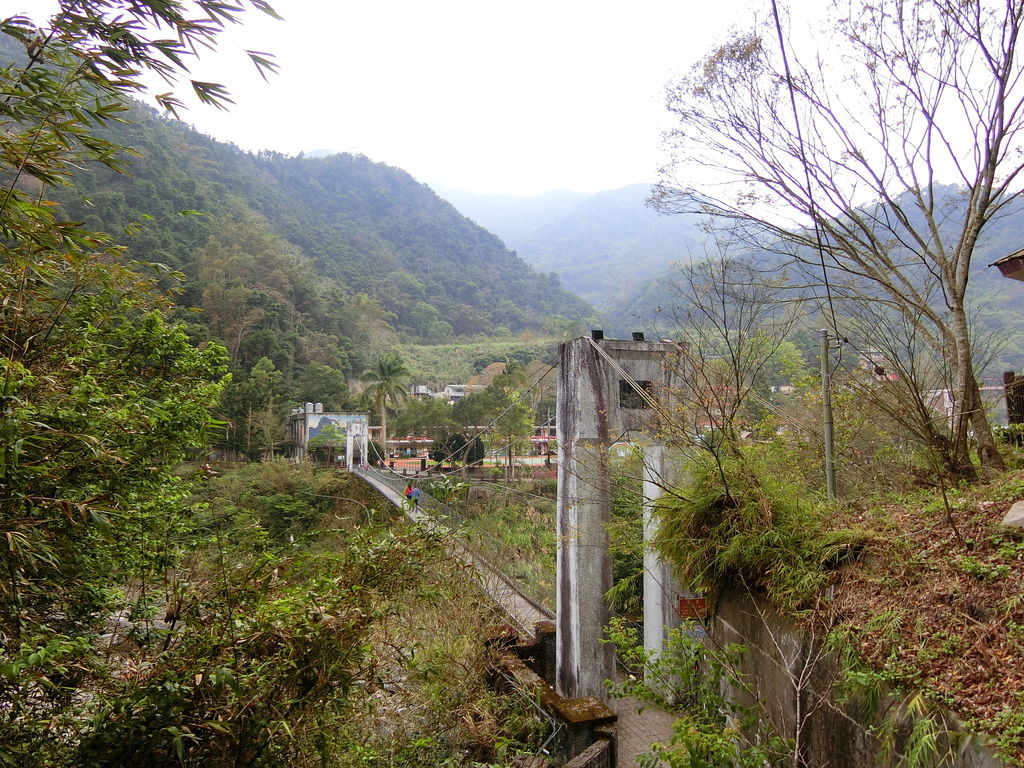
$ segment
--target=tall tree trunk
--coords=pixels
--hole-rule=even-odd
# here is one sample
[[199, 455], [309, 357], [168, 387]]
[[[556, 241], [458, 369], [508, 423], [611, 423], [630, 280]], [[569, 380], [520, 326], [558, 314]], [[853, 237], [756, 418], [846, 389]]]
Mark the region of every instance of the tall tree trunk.
[[970, 355], [970, 346], [966, 315], [962, 307], [951, 307], [951, 316], [950, 331], [952, 346], [949, 363], [953, 373], [953, 389], [952, 393], [953, 409], [951, 417], [951, 447], [950, 466], [956, 476], [966, 479], [975, 479], [976, 471], [970, 459], [968, 444], [969, 413], [972, 407], [970, 394], [969, 380], [972, 371]]
[[993, 434], [983, 399], [976, 378], [972, 375], [970, 381], [971, 386], [969, 390], [973, 398], [970, 414], [971, 425], [975, 435], [979, 457], [982, 467], [994, 470], [1005, 470], [1006, 466]]
[[982, 466], [989, 469], [1005, 469], [1005, 465], [995, 442], [980, 393], [973, 367], [967, 315], [963, 306], [953, 306], [951, 310], [951, 328], [954, 345], [954, 374], [953, 457], [956, 464], [962, 468], [961, 476], [972, 480], [977, 476], [969, 457], [968, 438], [969, 428], [973, 427], [974, 435], [978, 445], [979, 457]]

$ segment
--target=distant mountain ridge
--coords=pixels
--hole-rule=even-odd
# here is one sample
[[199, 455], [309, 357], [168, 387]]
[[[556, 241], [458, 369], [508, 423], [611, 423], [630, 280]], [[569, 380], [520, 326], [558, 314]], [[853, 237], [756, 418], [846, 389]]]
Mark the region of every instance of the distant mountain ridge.
[[[967, 296], [972, 312], [973, 334], [981, 343], [985, 375], [991, 377], [1008, 368], [1021, 369], [1024, 365], [1024, 326], [1020, 319], [1024, 310], [1024, 283], [1004, 278], [991, 263], [1019, 249], [1024, 228], [1024, 200], [1015, 200], [1008, 205], [986, 227], [974, 253]], [[617, 306], [608, 309], [603, 313], [607, 327], [620, 330], [633, 328], [670, 334], [677, 331], [680, 318], [685, 317], [686, 310], [674, 285], [680, 280], [676, 270], [669, 269], [627, 295]], [[964, 189], [954, 185], [936, 186], [935, 209], [944, 212], [938, 223], [947, 242], [952, 242], [967, 201]], [[789, 260], [769, 251], [751, 251], [747, 256], [756, 259], [762, 268], [782, 267]], [[819, 285], [822, 277], [818, 267], [808, 266], [805, 271], [806, 279], [794, 274], [792, 279], [803, 285]], [[907, 202], [905, 209], [914, 225], [923, 231], [923, 221], [916, 216], [911, 202]], [[833, 283], [844, 278], [839, 271], [832, 267], [828, 272]], [[823, 287], [806, 289], [807, 295], [825, 296]], [[887, 218], [878, 204], [874, 214], [880, 219]], [[925, 268], [917, 264], [918, 279], [924, 279]], [[935, 304], [941, 305], [942, 297], [936, 295]], [[844, 325], [840, 308], [838, 323]], [[904, 242], [914, 242], [908, 235]], [[907, 273], [912, 274], [908, 261]]]
[[438, 194], [454, 205], [461, 213], [497, 235], [511, 248], [516, 249], [525, 236], [536, 229], [565, 214], [573, 208], [587, 200], [590, 195], [566, 190], [556, 190], [533, 196], [509, 194], [481, 194], [442, 185], [431, 185]]
[[664, 272], [672, 262], [702, 258], [703, 237], [695, 217], [661, 215], [645, 204], [651, 188], [645, 183], [589, 195], [563, 191], [536, 196], [480, 195], [444, 188], [439, 189], [462, 213], [494, 232], [522, 258], [538, 270], [555, 272], [569, 289], [578, 294], [602, 311], [612, 310], [633, 293]]

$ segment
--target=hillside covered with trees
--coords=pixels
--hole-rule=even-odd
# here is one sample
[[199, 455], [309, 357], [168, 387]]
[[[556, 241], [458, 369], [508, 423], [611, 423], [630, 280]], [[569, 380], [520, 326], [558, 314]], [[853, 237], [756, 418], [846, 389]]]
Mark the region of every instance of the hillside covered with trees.
[[[1021, 333], [1020, 315], [1024, 308], [1024, 286], [1003, 277], [991, 263], [1020, 249], [1020, 233], [1024, 227], [1024, 205], [1015, 200], [986, 226], [970, 265], [968, 298], [974, 331], [984, 348], [980, 360], [985, 378], [998, 378], [1003, 370], [1024, 368], [1024, 337]], [[855, 289], [833, 265], [823, 274], [815, 248], [809, 243], [800, 244], [801, 259], [795, 260], [770, 243], [758, 248], [742, 242], [729, 243], [731, 235], [720, 231], [719, 249], [733, 259], [756, 265], [765, 276], [786, 276], [785, 293], [792, 299], [811, 299], [820, 307], [826, 307], [826, 291], [822, 282], [825, 275], [833, 290], [831, 299], [839, 314], [855, 318], [869, 293]], [[677, 334], [695, 305], [686, 285], [689, 260], [664, 265], [661, 273], [604, 310], [605, 327], [623, 332], [635, 328], [663, 335]], [[934, 208], [943, 212], [936, 225], [942, 237], [952, 238], [969, 202], [965, 189], [952, 185], [936, 186]], [[893, 206], [864, 206], [865, 215], [898, 218]], [[869, 323], [853, 342], [861, 347], [874, 347], [877, 343]], [[921, 271], [906, 270], [911, 282], [924, 285], [928, 277]], [[821, 315], [809, 318], [808, 331], [827, 325], [827, 320]], [[943, 307], [943, 296], [933, 290], [928, 301], [937, 308]], [[856, 324], [851, 319], [844, 330], [850, 336]], [[909, 223], [920, 228], [923, 224], [910, 214]], [[909, 248], [903, 254], [908, 262], [914, 259]], [[697, 221], [696, 213], [680, 214]], [[813, 346], [805, 349], [809, 356], [815, 355]]]
[[494, 335], [537, 327], [551, 315], [577, 319], [591, 313], [586, 304], [562, 289], [554, 275], [538, 273], [506, 249], [495, 236], [473, 223], [406, 172], [359, 156], [344, 154], [321, 158], [288, 157], [270, 152], [253, 155], [207, 137], [139, 105], [133, 105], [126, 122], [108, 126], [105, 137], [136, 152], [123, 175], [95, 163], [75, 173], [74, 184], [61, 197], [69, 216], [122, 236], [130, 255], [183, 271], [188, 276], [183, 304], [197, 304], [212, 277], [199, 275], [198, 251], [209, 244], [211, 236], [241, 226], [246, 232], [262, 229], [280, 240], [274, 249], [300, 255], [322, 282], [321, 293], [336, 287], [341, 302], [349, 303], [361, 292], [376, 301], [387, 315], [377, 320], [402, 333], [426, 341], [443, 341], [455, 336]]
[[136, 102], [125, 102], [126, 111], [118, 121], [104, 121], [96, 130], [99, 140], [128, 148], [115, 168], [89, 157], [78, 164], [68, 183], [49, 189], [61, 218], [110, 235], [114, 244], [173, 296], [172, 316], [184, 324], [193, 343], [218, 342], [226, 348], [231, 379], [223, 389], [217, 414], [226, 423], [222, 447], [257, 457], [280, 441], [285, 410], [295, 402], [316, 401], [333, 408], [362, 406], [349, 385], [397, 345], [438, 345], [563, 333], [594, 313], [583, 301], [562, 289], [556, 276], [536, 272], [498, 241], [404, 171], [351, 154], [308, 159], [271, 153], [250, 154], [201, 134]]

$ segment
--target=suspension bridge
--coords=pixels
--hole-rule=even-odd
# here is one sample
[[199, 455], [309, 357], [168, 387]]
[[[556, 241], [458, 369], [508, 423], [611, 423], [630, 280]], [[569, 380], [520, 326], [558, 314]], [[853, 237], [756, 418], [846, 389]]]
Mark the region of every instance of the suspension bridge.
[[[473, 568], [482, 589], [517, 629], [531, 637], [537, 623], [555, 621], [555, 612], [535, 597], [513, 577], [467, 542], [453, 538], [452, 545], [454, 555]], [[616, 767], [633, 768], [639, 756], [649, 752], [653, 743], [666, 743], [670, 740], [674, 719], [671, 714], [629, 698], [617, 698], [609, 702], [615, 713]], [[459, 512], [452, 505], [444, 504], [421, 491], [419, 506], [413, 506], [404, 498], [404, 489], [410, 479], [406, 476], [389, 470], [353, 468], [352, 472], [366, 482], [411, 520], [428, 527], [441, 526], [457, 530], [463, 521]], [[623, 669], [617, 669], [617, 678], [627, 674]]]

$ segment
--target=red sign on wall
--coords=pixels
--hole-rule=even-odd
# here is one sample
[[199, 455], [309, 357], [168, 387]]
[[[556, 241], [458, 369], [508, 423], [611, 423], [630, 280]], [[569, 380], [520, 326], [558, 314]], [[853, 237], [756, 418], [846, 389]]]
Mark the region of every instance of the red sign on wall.
[[695, 619], [702, 620], [706, 618], [707, 614], [706, 599], [702, 598], [679, 598], [679, 614], [681, 619]]

